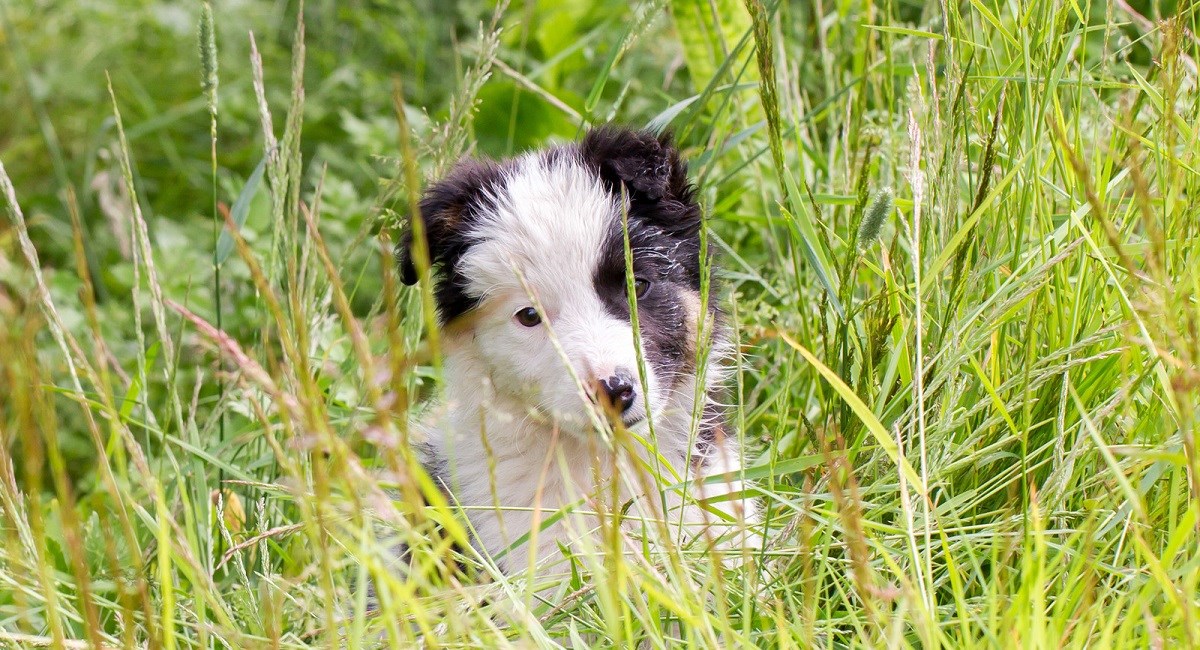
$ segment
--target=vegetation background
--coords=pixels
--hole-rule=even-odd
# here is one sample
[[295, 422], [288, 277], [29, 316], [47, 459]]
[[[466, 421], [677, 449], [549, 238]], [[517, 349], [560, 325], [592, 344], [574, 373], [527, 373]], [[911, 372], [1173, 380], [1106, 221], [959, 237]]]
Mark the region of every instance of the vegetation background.
[[[0, 241], [0, 647], [573, 646], [959, 647], [1195, 647], [1200, 644], [1200, 463], [1195, 452], [1200, 392], [1199, 12], [1193, 2], [752, 0], [454, 2], [99, 2], [6, 0], [0, 4], [0, 179], [6, 211]], [[731, 567], [690, 549], [578, 559], [576, 572], [554, 583], [498, 576], [487, 557], [453, 550], [466, 531], [413, 465], [405, 441], [409, 409], [436, 390], [439, 362], [423, 291], [397, 285], [390, 250], [420, 185], [465, 153], [500, 156], [577, 136], [585, 126], [611, 120], [673, 130], [687, 152], [709, 216], [708, 243], [721, 257], [724, 302], [743, 347], [733, 392], [755, 492], [767, 506], [766, 547]], [[414, 547], [412, 566], [399, 566], [391, 550], [399, 540]]]

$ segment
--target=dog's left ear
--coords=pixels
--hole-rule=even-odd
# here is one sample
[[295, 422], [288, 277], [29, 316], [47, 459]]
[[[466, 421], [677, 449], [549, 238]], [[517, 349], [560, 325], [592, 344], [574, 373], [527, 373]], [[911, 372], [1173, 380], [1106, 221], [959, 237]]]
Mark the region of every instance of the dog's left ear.
[[669, 133], [658, 135], [642, 130], [634, 130], [608, 125], [593, 128], [585, 137], [580, 146], [583, 158], [597, 167], [602, 178], [616, 190], [623, 184], [631, 194], [640, 194], [642, 198], [653, 200], [690, 200], [692, 191], [687, 176], [687, 168]]
[[658, 225], [679, 237], [690, 238], [697, 236], [701, 222], [700, 209], [695, 199], [695, 190], [687, 177], [687, 167], [669, 133], [659, 135], [643, 130], [633, 130], [605, 124], [592, 130], [581, 141], [580, 150], [584, 161], [595, 166], [603, 180], [615, 194], [620, 194], [623, 185], [628, 196], [632, 210], [636, 210]]

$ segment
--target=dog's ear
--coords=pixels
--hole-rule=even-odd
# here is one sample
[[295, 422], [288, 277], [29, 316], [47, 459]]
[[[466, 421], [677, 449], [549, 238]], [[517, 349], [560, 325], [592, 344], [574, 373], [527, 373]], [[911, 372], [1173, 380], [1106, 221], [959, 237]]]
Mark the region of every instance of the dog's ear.
[[605, 125], [593, 129], [587, 134], [580, 145], [583, 158], [598, 168], [602, 178], [619, 191], [619, 185], [624, 184], [631, 193], [636, 192], [651, 200], [680, 199], [688, 190], [687, 169], [668, 132], [657, 136], [649, 131], [633, 130], [611, 125]]
[[[419, 214], [411, 217], [422, 219], [431, 267], [449, 263], [467, 247], [466, 236], [483, 199], [500, 179], [500, 168], [492, 161], [468, 159], [458, 163], [445, 178], [427, 188], [419, 204]], [[411, 222], [404, 230], [396, 251], [402, 281], [407, 285], [413, 285], [420, 279], [412, 255], [413, 231]]]
[[620, 194], [624, 185], [633, 208], [645, 207], [646, 216], [680, 236], [696, 236], [700, 225], [700, 211], [695, 199], [695, 191], [687, 177], [687, 166], [674, 144], [670, 133], [656, 135], [649, 131], [628, 129], [605, 124], [592, 130], [583, 139], [580, 149], [583, 160], [597, 168], [602, 179], [615, 194]]

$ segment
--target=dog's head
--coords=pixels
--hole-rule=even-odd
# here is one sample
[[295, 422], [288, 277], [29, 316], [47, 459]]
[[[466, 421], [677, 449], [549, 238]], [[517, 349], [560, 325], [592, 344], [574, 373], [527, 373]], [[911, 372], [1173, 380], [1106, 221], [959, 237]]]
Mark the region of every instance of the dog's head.
[[[533, 406], [572, 429], [588, 421], [588, 404], [580, 398], [580, 383], [590, 399], [631, 425], [669, 406], [672, 395], [692, 391], [701, 305], [701, 213], [684, 163], [669, 137], [611, 127], [594, 128], [577, 144], [532, 153], [504, 162], [466, 160], [426, 191], [420, 206], [431, 262], [436, 272], [436, 299], [441, 321], [452, 337], [463, 337], [491, 380], [494, 390]], [[646, 374], [640, 375], [628, 293], [624, 220], [627, 215], [633, 282]], [[402, 279], [410, 285], [419, 279], [411, 255], [412, 233], [408, 232], [399, 248]]]

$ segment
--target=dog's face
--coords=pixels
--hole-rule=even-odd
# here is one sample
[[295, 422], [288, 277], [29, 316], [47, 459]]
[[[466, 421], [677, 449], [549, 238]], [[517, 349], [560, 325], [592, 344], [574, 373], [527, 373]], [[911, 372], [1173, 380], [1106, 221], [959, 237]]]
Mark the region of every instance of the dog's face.
[[[465, 161], [427, 191], [420, 206], [431, 258], [437, 272], [436, 296], [441, 320], [452, 337], [465, 337], [497, 392], [513, 397], [560, 422], [568, 431], [586, 428], [592, 403], [631, 426], [668, 407], [674, 394], [692, 390], [701, 299], [700, 212], [679, 154], [666, 137], [606, 127], [591, 131], [579, 144], [529, 154], [506, 162]], [[629, 302], [623, 222], [626, 213], [645, 376], [641, 376]], [[411, 233], [400, 247], [403, 280], [412, 285], [418, 278], [409, 253]]]

